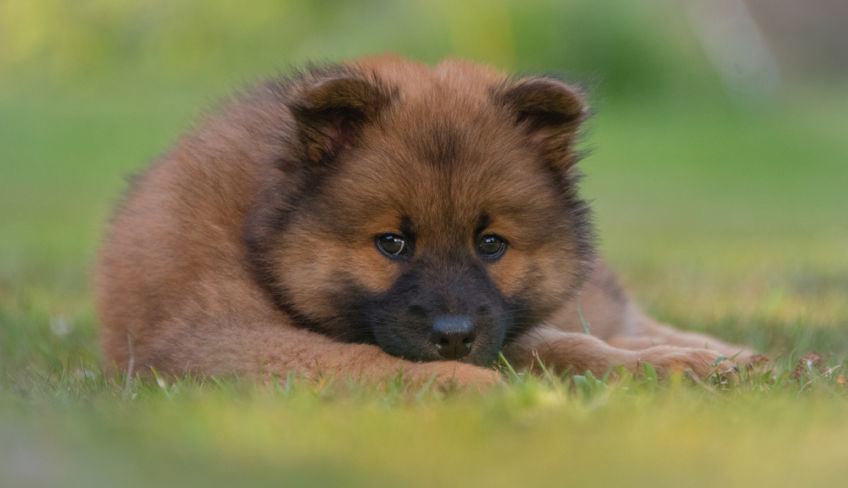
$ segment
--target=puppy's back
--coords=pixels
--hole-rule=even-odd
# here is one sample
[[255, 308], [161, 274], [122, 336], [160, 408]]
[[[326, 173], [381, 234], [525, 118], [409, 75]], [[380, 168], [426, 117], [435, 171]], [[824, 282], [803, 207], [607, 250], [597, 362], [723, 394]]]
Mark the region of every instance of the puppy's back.
[[[251, 94], [231, 103], [218, 115], [205, 121], [191, 134], [180, 139], [170, 152], [133, 180], [130, 190], [118, 206], [102, 246], [96, 274], [95, 294], [101, 321], [102, 344], [110, 361], [125, 368], [132, 353], [137, 364], [150, 362], [144, 353], [162, 336], [162, 327], [191, 329], [191, 323], [168, 322], [170, 317], [186, 316], [180, 309], [198, 305], [185, 302], [190, 289], [212, 279], [239, 284], [239, 296], [229, 296], [229, 301], [247, 306], [265, 306], [263, 295], [254, 289], [244, 263], [242, 232], [245, 216], [259, 188], [263, 172], [274, 171], [273, 159], [279, 149], [280, 133], [290, 127], [289, 115], [278, 95], [264, 86], [259, 86]], [[215, 300], [210, 295], [207, 305], [214, 306]]]

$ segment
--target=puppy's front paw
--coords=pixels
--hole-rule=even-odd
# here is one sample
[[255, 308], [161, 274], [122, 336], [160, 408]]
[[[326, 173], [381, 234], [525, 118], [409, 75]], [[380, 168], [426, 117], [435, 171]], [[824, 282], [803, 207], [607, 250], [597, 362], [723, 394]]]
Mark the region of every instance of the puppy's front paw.
[[772, 365], [767, 357], [753, 351], [747, 349], [732, 357], [733, 361], [741, 367], [745, 367], [749, 371], [759, 374], [763, 374], [771, 369]]
[[417, 363], [410, 372], [412, 381], [416, 383], [424, 383], [434, 379], [437, 384], [442, 386], [474, 387], [481, 390], [504, 382], [496, 370], [453, 361], [435, 361], [437, 362]]
[[713, 350], [678, 347], [674, 346], [657, 346], [644, 350], [635, 352], [637, 363], [649, 363], [661, 377], [667, 377], [671, 372], [680, 371], [690, 373], [702, 379], [717, 374], [725, 376], [735, 376], [737, 369], [736, 363], [718, 352]]

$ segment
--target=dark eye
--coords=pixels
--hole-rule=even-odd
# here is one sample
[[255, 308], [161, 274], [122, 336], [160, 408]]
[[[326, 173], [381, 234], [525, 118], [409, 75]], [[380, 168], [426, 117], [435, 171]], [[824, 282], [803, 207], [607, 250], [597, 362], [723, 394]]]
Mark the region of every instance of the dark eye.
[[406, 257], [409, 253], [409, 248], [405, 239], [401, 236], [389, 233], [376, 236], [375, 240], [377, 248], [386, 256], [393, 259], [398, 259]]
[[491, 260], [497, 260], [503, 255], [506, 249], [506, 241], [500, 236], [493, 234], [487, 234], [480, 237], [477, 243], [477, 249], [479, 254], [486, 259]]

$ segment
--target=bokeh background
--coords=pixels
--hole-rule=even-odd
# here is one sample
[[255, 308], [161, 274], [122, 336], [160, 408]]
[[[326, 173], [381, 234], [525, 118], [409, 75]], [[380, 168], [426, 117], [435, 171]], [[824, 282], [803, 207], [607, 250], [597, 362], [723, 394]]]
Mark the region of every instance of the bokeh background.
[[[848, 4], [839, 0], [660, 0], [458, 1], [436, 0], [339, 2], [275, 0], [221, 1], [0, 0], [0, 389], [8, 414], [27, 425], [32, 395], [46, 403], [89, 395], [80, 389], [57, 387], [57, 377], [103, 378], [90, 288], [92, 263], [112, 206], [126, 188], [125, 179], [164, 152], [195, 118], [239, 86], [310, 61], [331, 61], [389, 51], [431, 63], [450, 55], [485, 62], [516, 73], [556, 73], [587, 88], [595, 114], [586, 127], [583, 193], [593, 202], [602, 251], [646, 310], [665, 320], [752, 345], [789, 365], [802, 353], [816, 349], [837, 365], [848, 353], [848, 60]], [[13, 432], [37, 453], [50, 452], [60, 461], [73, 464], [49, 441], [0, 419], [0, 432]], [[27, 462], [17, 465], [18, 481], [27, 479]], [[87, 437], [65, 432], [66, 446]], [[75, 419], [85, 425], [98, 423], [86, 413]], [[0, 440], [0, 457], [16, 452]], [[56, 426], [64, 418], [47, 409]], [[114, 431], [98, 430], [100, 442]]]

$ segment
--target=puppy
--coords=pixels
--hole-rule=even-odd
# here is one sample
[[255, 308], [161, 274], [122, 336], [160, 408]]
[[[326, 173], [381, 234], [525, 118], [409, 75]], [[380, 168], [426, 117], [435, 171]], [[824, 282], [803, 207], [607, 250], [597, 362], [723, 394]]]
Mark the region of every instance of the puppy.
[[[540, 361], [555, 370], [602, 374], [619, 365], [635, 371], [646, 361], [662, 374], [678, 368], [702, 377], [713, 373], [721, 356], [747, 362], [754, 353], [705, 335], [683, 332], [646, 318], [625, 296], [612, 273], [595, 255], [587, 205], [578, 197], [575, 140], [588, 111], [580, 91], [552, 77], [512, 78], [486, 66], [451, 59], [432, 67], [387, 56], [315, 68], [257, 85], [180, 139], [172, 150], [140, 176], [117, 209], [100, 254], [96, 285], [104, 351], [112, 363], [131, 372], [152, 368], [167, 373], [282, 375], [295, 371], [308, 377], [331, 375], [378, 382], [401, 374], [406, 380], [485, 385], [497, 381], [496, 362], [501, 352], [512, 365], [528, 369]], [[587, 335], [581, 316], [592, 326]]]

